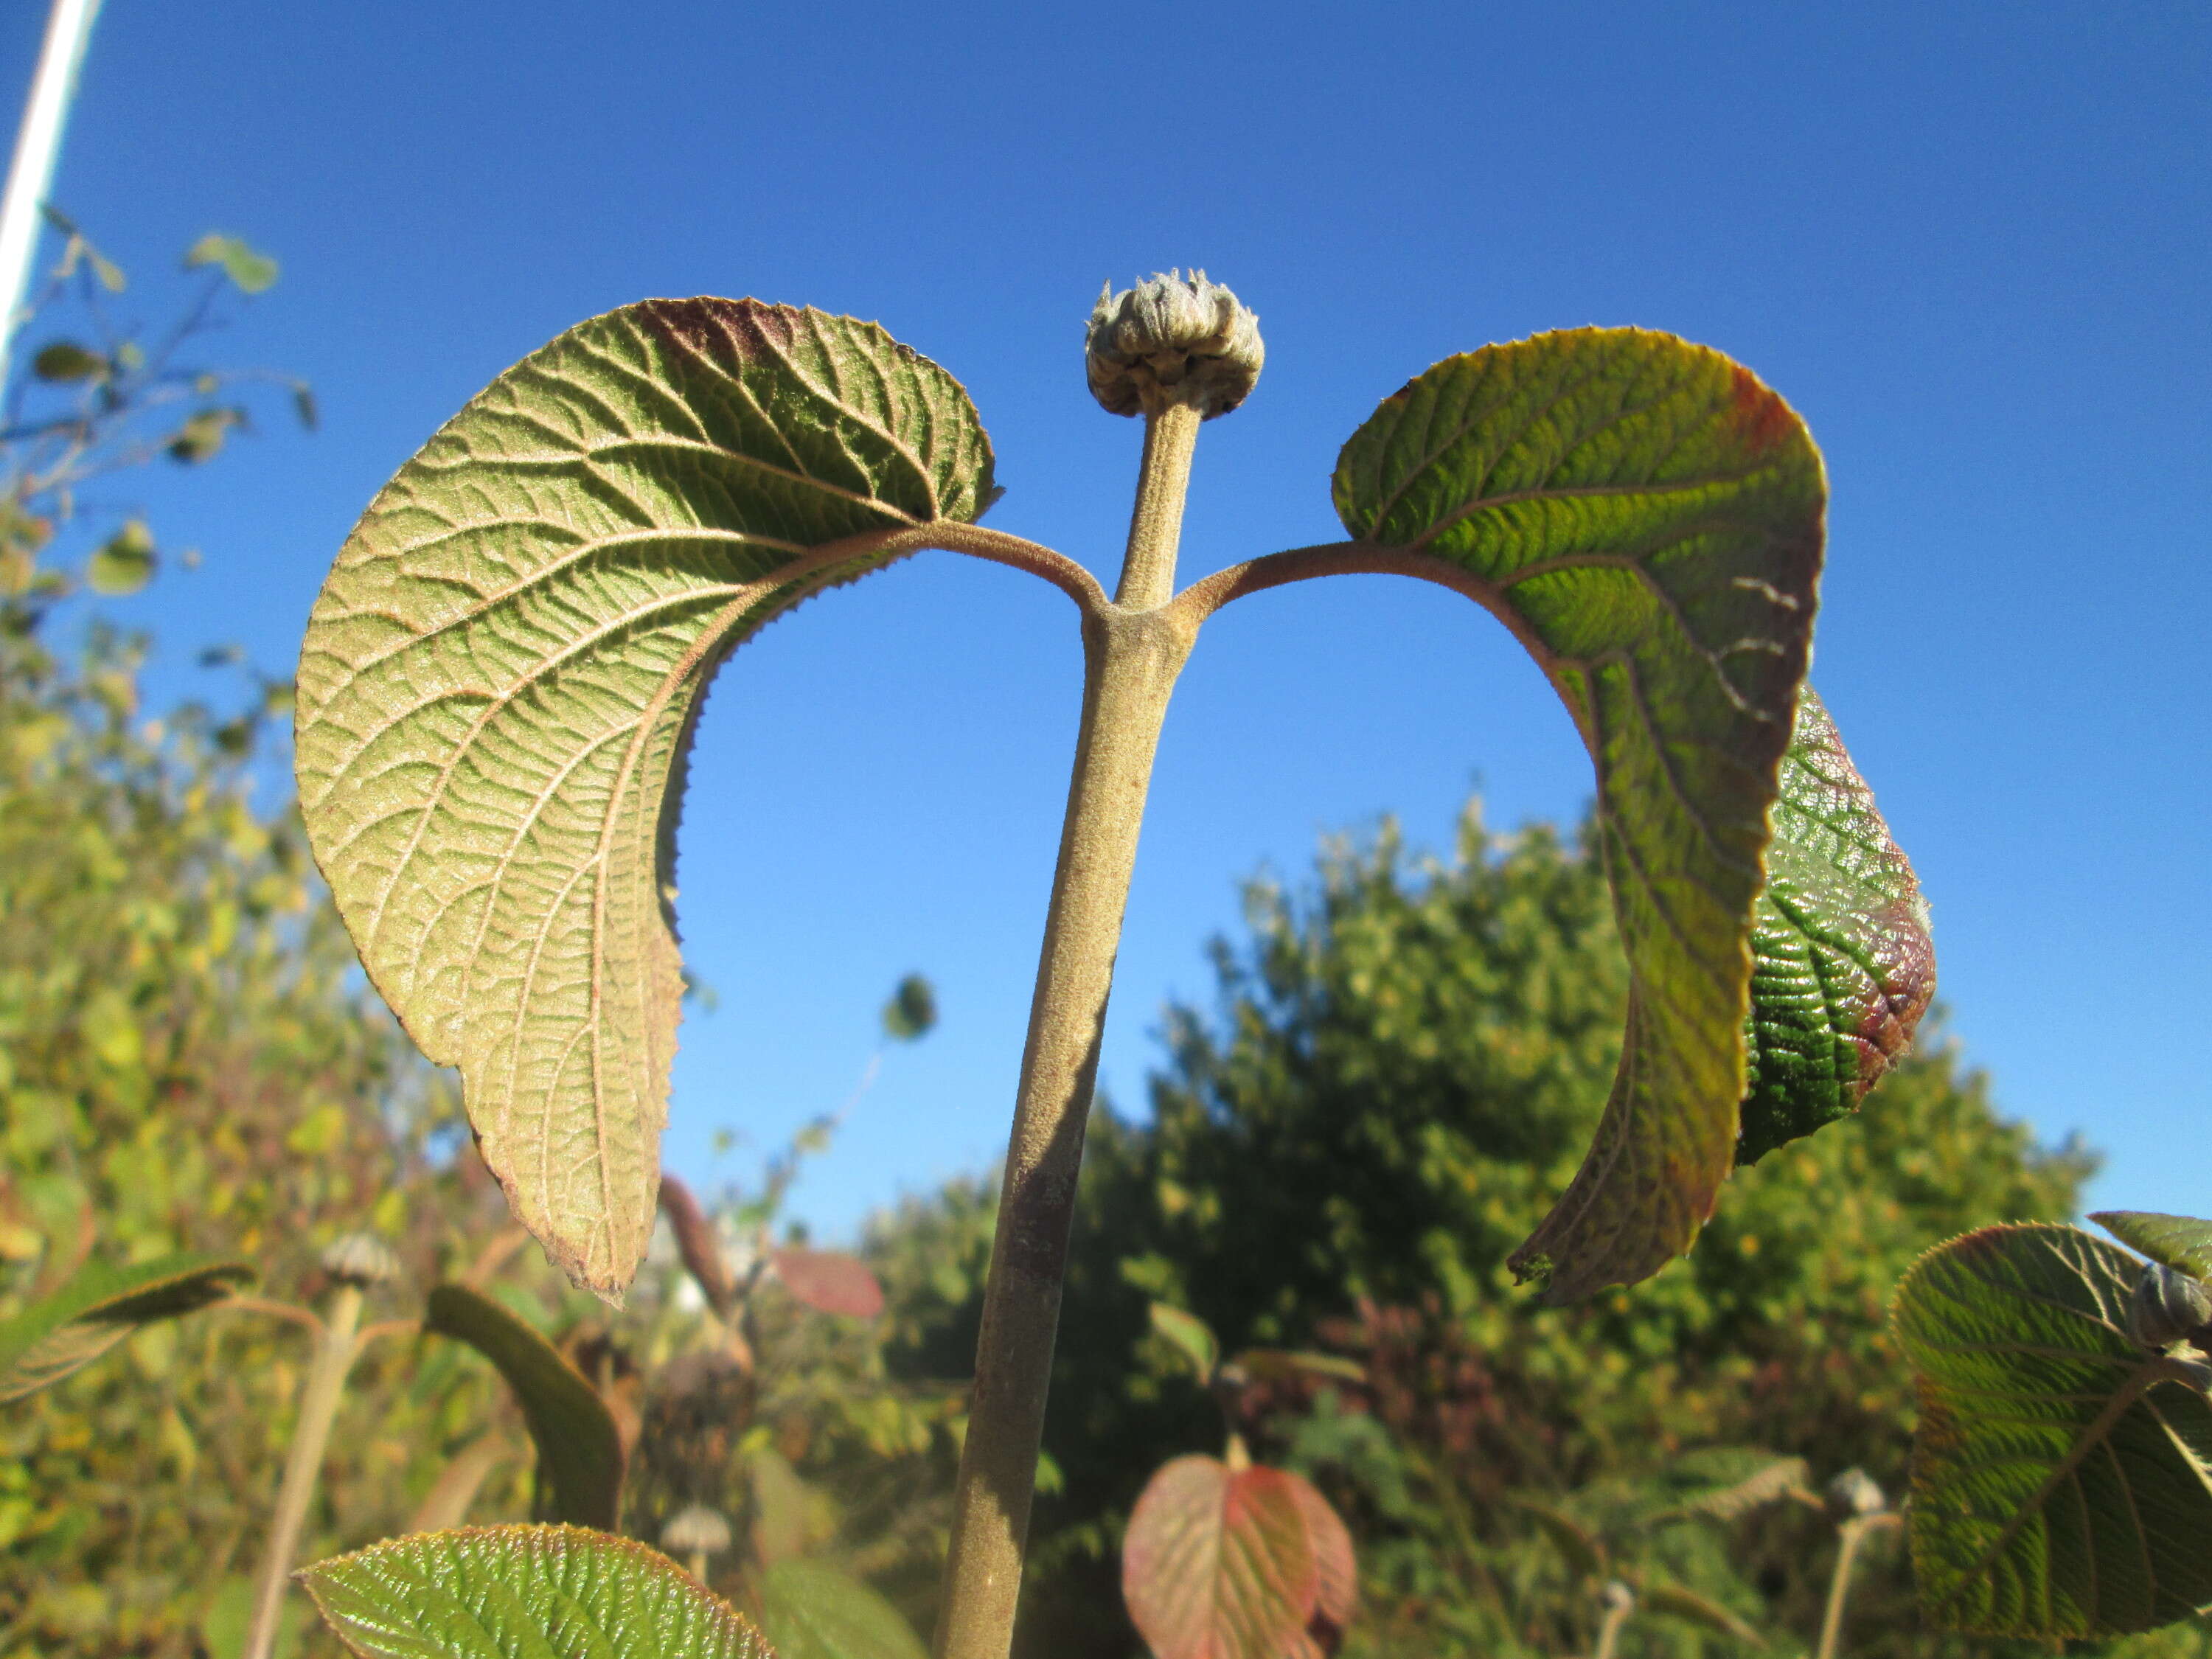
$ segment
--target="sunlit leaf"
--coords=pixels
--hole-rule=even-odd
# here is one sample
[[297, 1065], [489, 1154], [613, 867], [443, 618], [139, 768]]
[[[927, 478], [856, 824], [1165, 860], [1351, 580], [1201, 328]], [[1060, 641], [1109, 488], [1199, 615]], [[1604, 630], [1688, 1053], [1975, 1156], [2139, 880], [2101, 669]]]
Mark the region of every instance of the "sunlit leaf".
[[625, 1457], [617, 1422], [596, 1389], [546, 1340], [496, 1303], [463, 1285], [447, 1284], [432, 1290], [424, 1323], [427, 1329], [465, 1342], [493, 1363], [515, 1394], [538, 1452], [538, 1507], [542, 1517], [611, 1530], [617, 1522]]
[[769, 1257], [775, 1275], [795, 1299], [818, 1312], [872, 1319], [882, 1312], [884, 1302], [883, 1288], [873, 1273], [856, 1257], [840, 1252], [781, 1246], [770, 1251]]
[[672, 921], [674, 827], [684, 757], [704, 684], [733, 646], [812, 594], [890, 562], [882, 538], [940, 521], [972, 520], [992, 495], [990, 449], [967, 398], [948, 374], [870, 325], [745, 300], [648, 301], [578, 325], [508, 371], [441, 429], [374, 502], [341, 553], [311, 618], [300, 669], [297, 763], [302, 806], [316, 854], [372, 979], [428, 1055], [459, 1067], [481, 1150], [522, 1219], [575, 1280], [612, 1297], [630, 1278], [648, 1237], [682, 981]]
[[2089, 1218], [2134, 1250], [2153, 1261], [2198, 1279], [2212, 1279], [2212, 1221], [2156, 1212], [2106, 1212], [2092, 1213]]
[[280, 269], [276, 260], [256, 251], [240, 239], [211, 232], [197, 240], [184, 256], [185, 269], [217, 265], [241, 292], [252, 295], [266, 290], [276, 282]]
[[1285, 1472], [1304, 1518], [1316, 1569], [1316, 1594], [1306, 1638], [1305, 1652], [1317, 1656], [1334, 1653], [1342, 1633], [1349, 1629], [1358, 1606], [1358, 1571], [1355, 1547], [1346, 1523], [1318, 1489], [1301, 1476]]
[[1928, 910], [1908, 860], [1893, 842], [1823, 705], [1808, 685], [1803, 690], [1773, 812], [1774, 836], [1766, 854], [1767, 884], [1759, 897], [1753, 934], [1753, 1005], [1747, 1031], [1751, 1054], [1751, 1083], [1742, 1106], [1736, 1161], [1748, 1164], [1775, 1146], [1850, 1114], [1909, 1045], [1936, 989], [1935, 962]]
[[1294, 1476], [1259, 1466], [1236, 1470], [1209, 1456], [1174, 1459], [1152, 1475], [1131, 1515], [1123, 1545], [1121, 1587], [1132, 1620], [1158, 1659], [1278, 1659], [1302, 1640], [1320, 1601], [1322, 1571]]
[[1656, 332], [1587, 328], [1448, 358], [1392, 396], [1345, 447], [1334, 479], [1334, 503], [1355, 539], [1482, 602], [1528, 647], [1565, 703], [1596, 766], [1596, 818], [1632, 980], [1621, 1066], [1593, 1148], [1567, 1194], [1512, 1260], [1517, 1273], [1546, 1278], [1554, 1302], [1646, 1277], [1691, 1244], [1733, 1162], [1746, 1065], [1752, 927], [1780, 768], [1807, 662], [1823, 541], [1824, 483], [1818, 455], [1798, 418], [1752, 374], [1718, 354]]
[[1772, 1504], [1786, 1501], [1817, 1502], [1811, 1492], [1811, 1470], [1804, 1459], [1795, 1457], [1772, 1458], [1767, 1454], [1745, 1453], [1746, 1460], [1757, 1460], [1755, 1467], [1738, 1478], [1708, 1481], [1654, 1518], [1663, 1520], [1699, 1516], [1720, 1521], [1732, 1521]]
[[663, 1555], [631, 1540], [568, 1526], [507, 1526], [413, 1534], [317, 1564], [299, 1574], [331, 1630], [362, 1659], [775, 1659], [759, 1632], [742, 1616]]
[[1212, 1382], [1219, 1358], [1218, 1340], [1210, 1327], [1194, 1315], [1165, 1304], [1154, 1302], [1149, 1305], [1148, 1316], [1151, 1328], [1187, 1360], [1201, 1385]]
[[95, 592], [110, 596], [129, 595], [144, 587], [155, 571], [158, 557], [151, 530], [143, 520], [132, 519], [93, 553], [87, 565], [87, 582]]
[[127, 1267], [87, 1267], [61, 1289], [0, 1325], [0, 1404], [16, 1401], [59, 1380], [95, 1358], [147, 1323], [181, 1316], [221, 1300], [256, 1277], [254, 1267], [242, 1258], [182, 1254]]
[[2140, 1347], [2127, 1337], [2127, 1306], [2140, 1264], [2120, 1249], [2070, 1227], [2027, 1225], [1985, 1228], [1929, 1252], [1901, 1282], [1894, 1313], [1895, 1332], [1917, 1376], [1920, 1413], [1907, 1519], [1923, 1616], [1939, 1628], [1988, 1635], [2070, 1639], [2140, 1632], [2187, 1616], [2212, 1602], [2212, 1414], [2202, 1393], [2205, 1368]]
[[1363, 1384], [1368, 1380], [1366, 1371], [1359, 1363], [1342, 1356], [1317, 1352], [1255, 1348], [1239, 1352], [1233, 1362], [1251, 1381], [1267, 1382], [1288, 1382], [1298, 1380]]
[[761, 1628], [778, 1659], [926, 1659], [927, 1649], [896, 1607], [866, 1583], [825, 1562], [793, 1559], [774, 1564], [760, 1575], [757, 1590]]

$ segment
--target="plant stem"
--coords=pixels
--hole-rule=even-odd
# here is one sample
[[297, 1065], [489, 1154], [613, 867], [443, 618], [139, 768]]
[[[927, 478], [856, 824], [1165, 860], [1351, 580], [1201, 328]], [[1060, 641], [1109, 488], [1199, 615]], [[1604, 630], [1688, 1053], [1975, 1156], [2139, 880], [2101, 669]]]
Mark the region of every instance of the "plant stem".
[[1838, 1528], [1839, 1548], [1829, 1589], [1815, 1659], [1834, 1659], [1857, 1549], [1864, 1537], [1875, 1525], [1890, 1518], [1884, 1515], [1852, 1516], [1842, 1522]]
[[1623, 1601], [1607, 1606], [1603, 1616], [1592, 1659], [1612, 1659], [1620, 1631], [1633, 1610], [1633, 1601]]
[[359, 1285], [341, 1283], [332, 1295], [303, 1386], [276, 1508], [258, 1577], [251, 1622], [241, 1659], [270, 1659], [276, 1641], [280, 1613], [344, 1382], [355, 1358], [363, 1297]]
[[1085, 687], [1082, 719], [1029, 1026], [985, 1298], [969, 1427], [962, 1456], [935, 1652], [940, 1659], [1004, 1659], [1011, 1646], [1083, 1143], [1120, 932], [1158, 738], [1175, 680], [1188, 653], [1195, 628], [1167, 611], [1198, 415], [1179, 407], [1148, 415], [1143, 465], [1117, 602], [1089, 612], [1085, 625]]

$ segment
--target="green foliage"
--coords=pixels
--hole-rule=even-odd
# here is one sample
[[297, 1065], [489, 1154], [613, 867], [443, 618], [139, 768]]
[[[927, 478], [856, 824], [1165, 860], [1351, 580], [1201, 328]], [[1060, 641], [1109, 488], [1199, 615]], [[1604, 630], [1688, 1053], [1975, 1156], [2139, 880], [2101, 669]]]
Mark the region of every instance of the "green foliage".
[[1337, 511], [1355, 539], [1438, 559], [1529, 648], [1570, 710], [1597, 768], [1597, 818], [1631, 976], [1620, 1066], [1589, 1156], [1572, 1184], [1513, 1259], [1562, 1303], [1649, 1276], [1689, 1247], [1735, 1158], [1749, 992], [1747, 951], [1780, 763], [1809, 653], [1826, 495], [1820, 459], [1802, 425], [1776, 395], [1720, 354], [1644, 331], [1581, 329], [1449, 358], [1392, 395], [1345, 447], [1334, 481]]
[[664, 1557], [635, 1543], [575, 1527], [514, 1527], [430, 1533], [395, 1540], [307, 1569], [301, 1577], [325, 1619], [361, 1659], [773, 1659], [756, 1627]]
[[489, 1359], [515, 1394], [538, 1454], [539, 1518], [612, 1531], [617, 1522], [625, 1455], [617, 1422], [597, 1391], [548, 1341], [499, 1304], [464, 1285], [447, 1284], [430, 1291], [423, 1328], [464, 1342]]
[[773, 1564], [761, 1576], [755, 1598], [760, 1627], [773, 1645], [775, 1659], [926, 1659], [927, 1650], [898, 1610], [868, 1584], [833, 1566], [817, 1561], [794, 1559]]
[[2073, 1638], [2149, 1630], [2212, 1606], [2212, 1478], [2211, 1368], [2133, 1340], [2128, 1312], [2140, 1265], [2124, 1252], [2070, 1227], [2005, 1226], [1979, 1230], [1929, 1254], [1899, 1288], [1897, 1333], [1920, 1377], [1921, 1413], [1913, 1469], [1911, 1536], [1923, 1613], [1937, 1626], [1986, 1634]]
[[[897, 556], [868, 535], [975, 517], [992, 495], [990, 445], [952, 378], [873, 325], [752, 301], [646, 301], [578, 325], [498, 378], [385, 488], [343, 548], [312, 616], [301, 665], [297, 775], [315, 850], [371, 977], [429, 1057], [460, 1068], [480, 1148], [525, 1223], [578, 1283], [614, 1297], [631, 1278], [649, 1233], [682, 978], [670, 912], [675, 801], [697, 700], [714, 668], [741, 640], [811, 595]], [[536, 1153], [546, 1136], [589, 1150], [551, 1161]]]
[[253, 249], [240, 238], [210, 232], [195, 242], [184, 256], [183, 264], [187, 270], [214, 266], [246, 295], [259, 294], [273, 285], [280, 274], [277, 261]]
[[143, 1325], [197, 1310], [221, 1299], [255, 1276], [251, 1264], [236, 1258], [175, 1255], [125, 1268], [85, 1267], [64, 1286], [0, 1325], [0, 1406], [51, 1385], [97, 1358]]
[[896, 1041], [915, 1042], [933, 1030], [939, 1018], [935, 994], [929, 979], [919, 974], [910, 974], [902, 979], [882, 1012], [882, 1023], [886, 1034]]
[[2088, 1217], [2125, 1244], [2154, 1261], [2200, 1279], [2212, 1274], [2212, 1223], [2195, 1218], [2136, 1212], [2100, 1212]]
[[[1218, 1417], [1150, 1323], [1156, 1300], [1188, 1309], [1219, 1333], [1224, 1349], [1319, 1346], [1364, 1368], [1364, 1386], [1320, 1378], [1249, 1391], [1248, 1433], [1316, 1477], [1351, 1517], [1365, 1565], [1368, 1605], [1348, 1652], [1567, 1652], [1576, 1625], [1533, 1644], [1500, 1608], [1559, 1606], [1570, 1591], [1509, 1498], [1652, 1479], [1690, 1447], [1758, 1444], [1826, 1474], [1852, 1463], [1900, 1485], [1912, 1417], [1909, 1376], [1885, 1328], [1893, 1284], [1920, 1252], [1990, 1215], [2064, 1217], [2093, 1164], [2078, 1148], [2046, 1152], [1991, 1110], [1986, 1084], [1942, 1048], [1902, 1062], [1853, 1118], [1743, 1169], [1697, 1250], [1646, 1284], [1573, 1309], [1544, 1309], [1515, 1291], [1505, 1259], [1580, 1158], [1617, 1056], [1626, 978], [1597, 853], [1540, 827], [1498, 837], [1469, 813], [1452, 864], [1411, 861], [1388, 830], [1372, 848], [1330, 851], [1310, 893], [1249, 890], [1249, 943], [1215, 945], [1220, 1011], [1169, 1010], [1170, 1069], [1154, 1083], [1149, 1125], [1094, 1113], [1046, 1443], [1066, 1489], [1039, 1503], [1026, 1652], [1111, 1655], [1127, 1636], [1101, 1628], [1119, 1529], [1146, 1470], [1165, 1452], [1218, 1447]], [[990, 1189], [977, 1183], [909, 1206], [875, 1236], [870, 1256], [887, 1286], [894, 1361], [916, 1376], [948, 1374], [974, 1349], [976, 1290], [991, 1227]], [[1760, 1579], [1775, 1622], [1810, 1632], [1825, 1595], [1829, 1529], [1814, 1518], [1764, 1522], [1724, 1547], [1668, 1534], [1677, 1578], [1748, 1613]], [[1894, 1552], [1875, 1553], [1855, 1602], [1869, 1630], [1911, 1629]], [[1624, 1650], [1677, 1639], [1638, 1620]], [[1452, 1619], [1487, 1607], [1474, 1633], [1451, 1636]]]

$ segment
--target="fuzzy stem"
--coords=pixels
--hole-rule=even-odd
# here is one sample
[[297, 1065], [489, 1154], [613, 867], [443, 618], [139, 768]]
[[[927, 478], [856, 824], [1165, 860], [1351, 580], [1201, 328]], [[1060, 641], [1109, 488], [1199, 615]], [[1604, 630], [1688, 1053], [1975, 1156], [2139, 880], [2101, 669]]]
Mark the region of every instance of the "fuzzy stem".
[[1592, 1659], [1612, 1659], [1620, 1632], [1633, 1610], [1634, 1602], [1625, 1600], [1608, 1605], [1604, 1613]]
[[357, 1334], [363, 1298], [359, 1286], [343, 1283], [333, 1292], [305, 1380], [270, 1529], [258, 1577], [251, 1622], [241, 1659], [270, 1659], [276, 1644], [282, 1606], [343, 1386], [357, 1352]]
[[1889, 1518], [1885, 1516], [1856, 1516], [1843, 1522], [1838, 1528], [1839, 1547], [1829, 1588], [1815, 1659], [1833, 1659], [1837, 1650], [1856, 1553], [1864, 1537], [1876, 1524]]
[[935, 1652], [940, 1659], [1005, 1659], [1011, 1648], [1083, 1142], [1120, 932], [1157, 742], [1175, 679], [1188, 653], [1195, 628], [1166, 611], [1198, 415], [1176, 409], [1148, 417], [1143, 467], [1118, 600], [1085, 617], [1086, 694], [1025, 1048], [984, 1304], [969, 1426], [962, 1458]]

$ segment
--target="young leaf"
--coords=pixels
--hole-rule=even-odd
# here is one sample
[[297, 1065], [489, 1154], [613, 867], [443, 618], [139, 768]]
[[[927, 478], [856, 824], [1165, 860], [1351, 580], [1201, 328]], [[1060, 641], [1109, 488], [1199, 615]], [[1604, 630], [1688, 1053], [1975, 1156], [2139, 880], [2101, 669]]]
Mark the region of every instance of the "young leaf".
[[1923, 1615], [1940, 1629], [2056, 1640], [2143, 1631], [2189, 1615], [2212, 1601], [2212, 1413], [2200, 1390], [2203, 1368], [2139, 1347], [2126, 1336], [2128, 1303], [2139, 1264], [2120, 1249], [2069, 1226], [2024, 1225], [1984, 1228], [1929, 1252], [1901, 1282], [1893, 1314], [1896, 1334], [1917, 1376], [1920, 1410], [1908, 1521]]
[[1746, 1031], [1751, 1055], [1751, 1084], [1741, 1107], [1736, 1163], [1749, 1164], [1773, 1147], [1850, 1114], [1910, 1043], [1935, 991], [1935, 965], [1928, 911], [1908, 860], [1897, 848], [1820, 701], [1808, 685], [1802, 690], [1773, 814], [1774, 836], [1766, 854], [1766, 885], [1759, 896], [1753, 933], [1753, 1005]]
[[617, 1425], [599, 1394], [545, 1339], [496, 1303], [461, 1285], [446, 1284], [431, 1291], [424, 1328], [465, 1343], [493, 1362], [520, 1402], [538, 1455], [540, 1512], [547, 1518], [608, 1530], [617, 1524], [625, 1459]]
[[2136, 1252], [2166, 1267], [2199, 1279], [2212, 1279], [2212, 1222], [2193, 1218], [2148, 1212], [2107, 1212], [2092, 1213], [2089, 1218]]
[[682, 981], [672, 917], [673, 835], [685, 753], [704, 685], [732, 647], [813, 593], [891, 562], [878, 537], [975, 517], [992, 495], [990, 448], [967, 397], [945, 372], [870, 325], [751, 301], [648, 301], [578, 325], [501, 376], [433, 438], [377, 497], [343, 550], [311, 616], [300, 670], [296, 769], [310, 841], [372, 980], [430, 1058], [459, 1066], [482, 1152], [521, 1218], [576, 1282], [617, 1297], [647, 1241]]
[[408, 1535], [318, 1564], [299, 1573], [326, 1623], [360, 1659], [775, 1659], [757, 1629], [665, 1557], [636, 1542], [570, 1526], [505, 1526]]
[[909, 973], [901, 980], [880, 1014], [886, 1035], [899, 1042], [915, 1042], [934, 1028], [939, 1015], [933, 986], [925, 975]]
[[1212, 1383], [1219, 1359], [1218, 1340], [1210, 1327], [1194, 1315], [1165, 1304], [1152, 1302], [1149, 1306], [1149, 1322], [1152, 1332], [1166, 1341], [1189, 1363], [1201, 1386]]
[[88, 562], [87, 580], [94, 592], [111, 596], [123, 596], [140, 591], [155, 574], [158, 557], [151, 531], [143, 520], [130, 520], [92, 554]]
[[760, 1575], [757, 1590], [761, 1627], [777, 1659], [926, 1659], [927, 1650], [896, 1608], [866, 1582], [824, 1562], [793, 1559], [774, 1564]]
[[1656, 332], [1585, 328], [1447, 359], [1389, 398], [1344, 447], [1334, 482], [1336, 508], [1352, 536], [1479, 599], [1533, 653], [1570, 710], [1596, 767], [1598, 824], [1632, 981], [1620, 1069], [1590, 1153], [1567, 1193], [1512, 1261], [1517, 1273], [1548, 1276], [1547, 1299], [1562, 1302], [1647, 1276], [1690, 1245], [1732, 1164], [1745, 1079], [1752, 926], [1781, 763], [1807, 660], [1823, 542], [1824, 484], [1819, 458], [1802, 424], [1777, 395], [1721, 355]]
[[1157, 1659], [1276, 1659], [1303, 1639], [1319, 1603], [1322, 1574], [1295, 1476], [1259, 1466], [1234, 1471], [1213, 1458], [1193, 1455], [1174, 1459], [1152, 1475], [1132, 1512], [1123, 1546], [1122, 1588], [1131, 1617]]
[[210, 232], [197, 240], [184, 256], [184, 266], [189, 270], [212, 264], [220, 266], [230, 281], [244, 294], [253, 295], [265, 291], [276, 282], [280, 269], [276, 260], [255, 251], [240, 239]]
[[56, 1291], [0, 1325], [0, 1404], [15, 1401], [64, 1378], [108, 1350], [143, 1325], [188, 1313], [221, 1300], [257, 1276], [254, 1267], [242, 1258], [179, 1254], [124, 1267], [87, 1267]]
[[871, 1319], [881, 1313], [885, 1301], [881, 1285], [873, 1273], [857, 1258], [844, 1253], [782, 1246], [768, 1253], [775, 1275], [794, 1298], [817, 1312]]
[[58, 383], [70, 383], [106, 377], [112, 368], [106, 358], [70, 340], [56, 340], [41, 348], [33, 359], [33, 373], [40, 380]]

